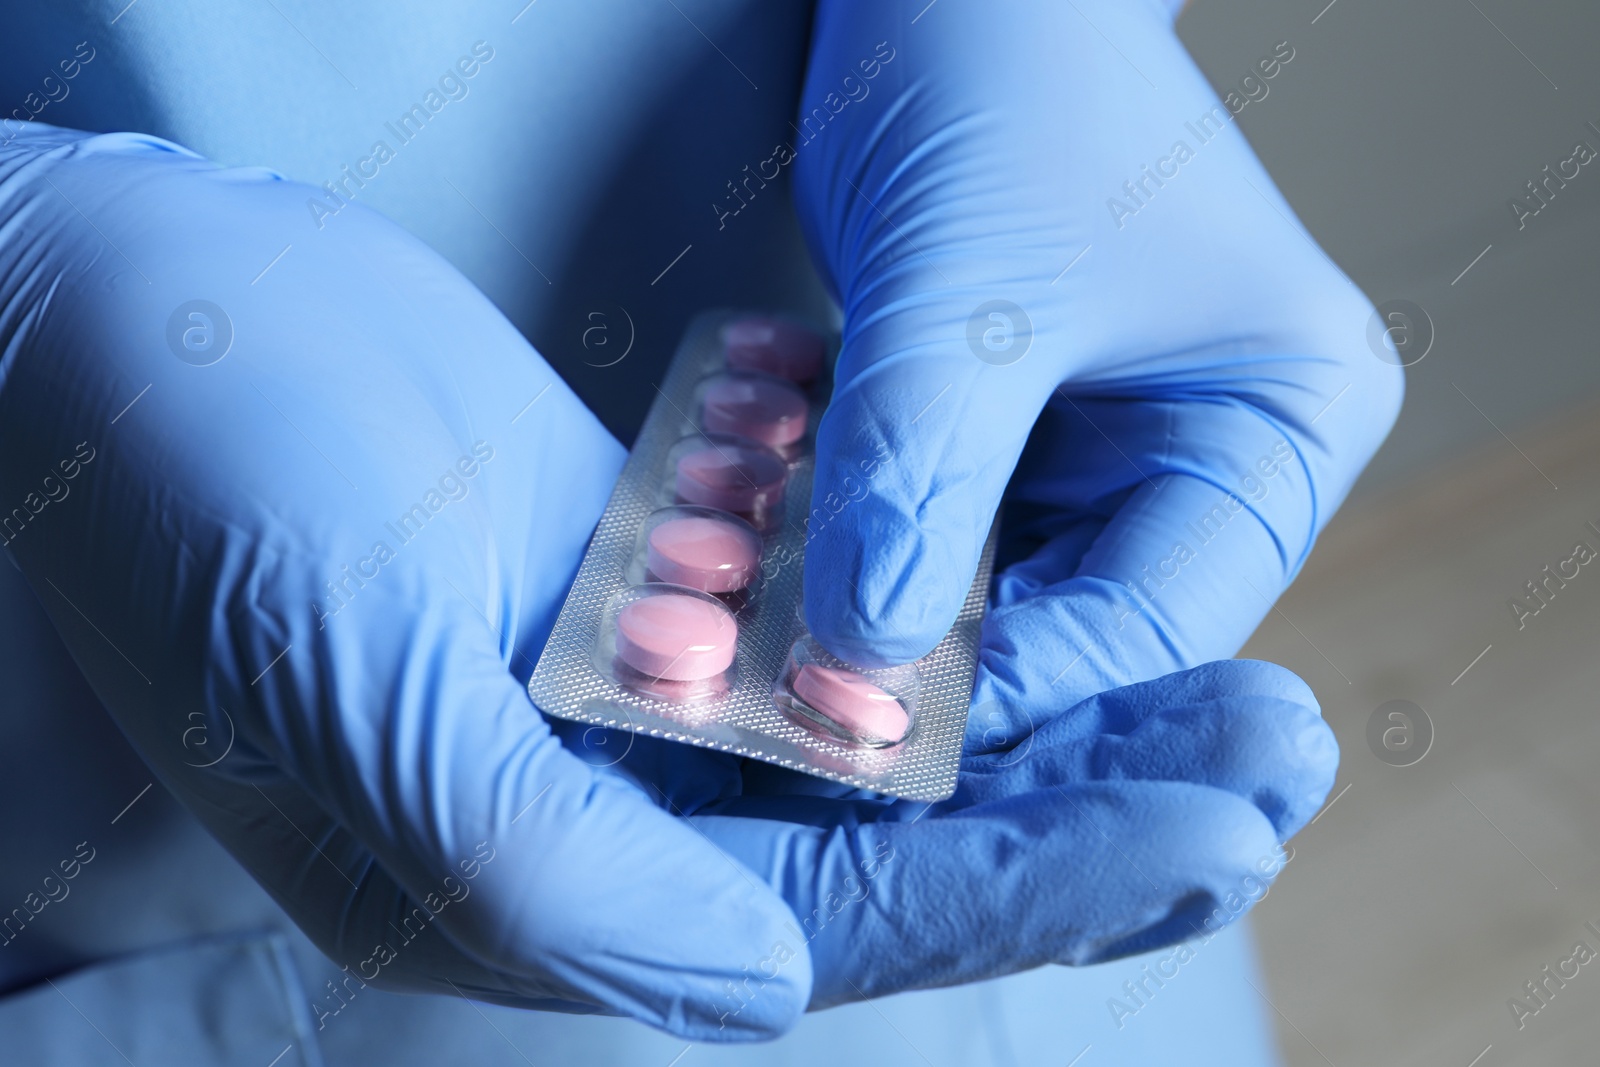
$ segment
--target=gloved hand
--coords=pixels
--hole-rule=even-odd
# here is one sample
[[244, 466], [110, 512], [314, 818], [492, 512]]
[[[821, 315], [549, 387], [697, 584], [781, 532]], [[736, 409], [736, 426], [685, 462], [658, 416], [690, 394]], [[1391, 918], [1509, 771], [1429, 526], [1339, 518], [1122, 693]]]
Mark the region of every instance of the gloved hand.
[[782, 975], [795, 950], [809, 946], [815, 1008], [897, 992], [993, 978], [1047, 963], [1091, 964], [1214, 933], [1245, 913], [1289, 858], [1279, 846], [1313, 817], [1334, 779], [1338, 748], [1308, 689], [1287, 670], [1259, 661], [1222, 661], [1092, 697], [1041, 727], [1015, 748], [967, 758], [956, 796], [942, 803], [745, 795], [707, 804], [695, 820], [710, 839], [785, 895], [798, 920], [722, 999], [730, 1024], [765, 997], [765, 981]]
[[[565, 1011], [623, 1013], [698, 1039], [768, 1037], [792, 1024], [808, 1001], [812, 973], [803, 953], [732, 1026], [719, 1026], [717, 999], [793, 922], [784, 901], [643, 788], [596, 770], [554, 737], [523, 688], [622, 462], [622, 450], [508, 322], [451, 266], [378, 214], [350, 205], [318, 231], [306, 206], [320, 191], [253, 169], [222, 170], [162, 140], [129, 134], [94, 136], [34, 124], [0, 151], [0, 537], [34, 589], [103, 702], [154, 771], [348, 975], [336, 990], [310, 990], [320, 1029], [365, 983]], [[674, 745], [661, 767], [716, 791], [718, 768], [706, 753]]]
[[[863, 663], [908, 661], [931, 649], [956, 615], [996, 510], [1006, 496], [1004, 569], [986, 625], [959, 793], [943, 805], [819, 799], [810, 830], [707, 818], [707, 834], [782, 889], [802, 920], [815, 974], [813, 1004], [995, 976], [1045, 962], [1088, 963], [1173, 942], [1237, 916], [1275, 866], [1271, 847], [1303, 826], [1333, 782], [1338, 753], [1307, 689], [1281, 669], [1250, 662], [1197, 663], [1234, 653], [1305, 559], [1312, 541], [1396, 417], [1401, 375], [1366, 349], [1369, 306], [1307, 238], [1170, 30], [1171, 9], [1153, 3], [983, 5], [973, 0], [860, 5], [821, 0], [796, 139], [796, 198], [811, 247], [845, 312], [833, 401], [822, 423], [806, 565], [808, 624], [836, 654]], [[748, 793], [704, 810], [798, 823], [797, 800]]]
[[[855, 4], [826, 0], [819, 5], [794, 163], [797, 205], [812, 250], [845, 311], [833, 401], [821, 424], [805, 587], [808, 623], [824, 646], [853, 662], [905, 662], [927, 652], [952, 623], [1002, 499], [1005, 569], [985, 629], [968, 751], [1002, 750], [1091, 694], [1234, 654], [1302, 564], [1315, 537], [1393, 422], [1401, 398], [1402, 372], [1368, 350], [1369, 304], [1310, 240], [1170, 27], [1172, 11], [1153, 0], [1086, 0], [995, 5], [973, 0]], [[1260, 44], [1278, 87], [1296, 77], [1292, 48]]]
[[628, 759], [605, 769], [584, 762], [586, 732], [563, 726], [567, 748], [529, 704], [520, 681], [546, 635], [622, 456], [505, 320], [452, 270], [383, 219], [353, 206], [319, 234], [304, 227], [306, 188], [246, 170], [220, 171], [160, 140], [126, 135], [91, 137], [39, 126], [0, 155], [0, 230], [9, 234], [0, 282], [6, 357], [0, 388], [0, 492], [23, 507], [7, 544], [116, 720], [160, 776], [299, 923], [358, 983], [465, 995], [523, 1007], [624, 1013], [696, 1040], [735, 1040], [781, 1033], [805, 1006], [1005, 973], [1050, 959], [1083, 963], [1176, 939], [1258, 882], [1275, 843], [1306, 820], [1331, 779], [1332, 742], [1304, 688], [1266, 664], [1226, 664], [1101, 698], [1034, 739], [1032, 754], [972, 761], [959, 796], [939, 807], [743, 794], [736, 760], [638, 737]]

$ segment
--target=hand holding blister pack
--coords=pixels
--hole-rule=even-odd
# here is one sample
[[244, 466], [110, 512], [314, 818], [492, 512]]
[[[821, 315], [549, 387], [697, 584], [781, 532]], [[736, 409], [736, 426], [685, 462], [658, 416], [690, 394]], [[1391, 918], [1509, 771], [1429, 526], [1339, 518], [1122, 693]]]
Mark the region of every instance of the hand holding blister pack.
[[[933, 801], [953, 793], [974, 676], [977, 642], [993, 558], [987, 551], [956, 622], [934, 649], [916, 662], [866, 670], [832, 656], [807, 631], [801, 604], [802, 572], [807, 538], [855, 499], [847, 496], [812, 510], [813, 433], [828, 396], [828, 340], [814, 328], [790, 319], [714, 311], [694, 320], [683, 338], [599, 525], [531, 681], [528, 691], [541, 710], [562, 718], [655, 736], [742, 755], [885, 794]], [[867, 491], [884, 457], [864, 463], [859, 485]]]

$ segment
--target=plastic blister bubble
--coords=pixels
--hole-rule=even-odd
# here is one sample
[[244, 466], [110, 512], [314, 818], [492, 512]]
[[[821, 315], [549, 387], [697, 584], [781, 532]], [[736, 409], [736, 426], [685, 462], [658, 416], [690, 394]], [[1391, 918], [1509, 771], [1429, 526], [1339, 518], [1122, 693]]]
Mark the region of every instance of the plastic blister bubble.
[[[790, 318], [717, 311], [697, 316], [683, 338], [591, 541], [571, 590], [528, 686], [533, 701], [549, 715], [742, 755], [876, 792], [929, 801], [945, 799], [955, 786], [994, 551], [992, 534], [965, 603], [952, 629], [929, 654], [914, 663], [872, 672], [830, 657], [807, 633], [800, 608], [805, 545], [811, 514], [812, 441], [831, 386], [827, 356], [835, 346], [823, 333]], [[759, 425], [764, 409], [781, 418], [806, 412], [805, 431]], [[680, 647], [654, 629], [681, 617], [689, 628]], [[721, 667], [726, 637], [733, 637], [730, 662]], [[724, 409], [706, 417], [707, 395]]]

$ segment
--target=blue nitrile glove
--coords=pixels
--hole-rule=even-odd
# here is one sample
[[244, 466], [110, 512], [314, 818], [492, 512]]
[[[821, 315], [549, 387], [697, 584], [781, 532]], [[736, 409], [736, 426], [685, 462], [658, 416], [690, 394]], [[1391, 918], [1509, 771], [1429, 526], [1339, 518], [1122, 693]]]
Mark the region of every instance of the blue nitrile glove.
[[[822, 0], [795, 150], [797, 200], [810, 242], [844, 309], [845, 333], [832, 405], [823, 419], [806, 563], [808, 623], [833, 652], [862, 663], [908, 661], [931, 649], [954, 618], [1003, 494], [1009, 557], [987, 625], [959, 793], [943, 805], [818, 799], [811, 829], [795, 829], [797, 801], [748, 795], [707, 806], [707, 834], [786, 893], [812, 954], [815, 1005], [993, 976], [1045, 962], [1088, 963], [1204, 933], [1244, 911], [1280, 866], [1275, 848], [1309, 819], [1333, 782], [1338, 752], [1307, 688], [1279, 668], [1252, 662], [1195, 663], [1233, 654], [1301, 564], [1313, 539], [1395, 418], [1401, 377], [1367, 348], [1370, 307], [1306, 237], [1170, 30], [1170, 8], [1150, 3], [984, 5], [976, 0], [858, 5]], [[1147, 163], [1168, 173], [1130, 204], [1118, 199]], [[1184, 123], [1210, 114], [1204, 144], [1192, 133]], [[731, 1010], [760, 1002], [746, 991], [730, 991]]]
[[[0, 522], [3, 539], [104, 703], [156, 773], [348, 975], [337, 990], [311, 990], [320, 1014], [369, 983], [558, 1010], [619, 1012], [696, 1039], [748, 1039], [781, 1033], [808, 1004], [812, 975], [804, 952], [731, 1027], [719, 1020], [719, 997], [793, 922], [784, 901], [646, 791], [587, 764], [554, 737], [523, 688], [622, 462], [623, 451], [495, 308], [443, 260], [376, 213], [352, 205], [320, 232], [306, 223], [312, 189], [255, 169], [223, 170], [162, 140], [131, 134], [89, 135], [32, 124], [0, 151]], [[718, 784], [707, 753], [673, 745], [661, 772]]]
[[1260, 899], [1288, 856], [1279, 846], [1313, 817], [1333, 781], [1338, 749], [1306, 686], [1283, 668], [1255, 661], [1222, 661], [1092, 697], [1045, 725], [1015, 749], [967, 758], [956, 796], [941, 804], [747, 795], [707, 805], [695, 820], [713, 842], [782, 891], [798, 918], [757, 966], [721, 998], [728, 1026], [762, 1005], [767, 983], [782, 975], [795, 952], [809, 947], [814, 980], [813, 1009], [898, 992], [992, 978], [1048, 963], [1091, 964], [1215, 933]]
[[521, 681], [544, 639], [622, 456], [503, 318], [445, 264], [376, 214], [354, 207], [319, 236], [298, 228], [309, 189], [256, 170], [222, 170], [154, 138], [32, 128], [0, 156], [0, 313], [6, 354], [0, 388], [0, 499], [17, 502], [6, 544], [116, 719], [160, 777], [350, 975], [330, 996], [356, 995], [362, 982], [547, 1009], [625, 1013], [699, 1041], [772, 1036], [804, 1007], [1006, 973], [1046, 961], [1091, 962], [1212, 929], [1238, 915], [1279, 865], [1274, 846], [1309, 818], [1332, 776], [1333, 742], [1304, 686], [1271, 665], [1230, 662], [1095, 698], [1017, 751], [970, 759], [959, 796], [936, 808], [809, 796], [741, 796], [737, 760], [639, 737], [613, 767], [597, 733], [565, 725], [566, 748], [527, 701]]
[[855, 662], [907, 661], [929, 650], [953, 621], [1003, 496], [1006, 569], [996, 584], [968, 736], [969, 752], [1014, 746], [1029, 730], [1094, 693], [1234, 654], [1302, 564], [1315, 537], [1395, 419], [1403, 374], [1369, 349], [1370, 305], [1303, 231], [1234, 123], [1232, 108], [1280, 106], [1262, 93], [1295, 77], [1294, 43], [1261, 42], [1262, 63], [1243, 90], [1220, 102], [1172, 32], [1169, 7], [1151, 0], [987, 4], [980, 1], [820, 2], [795, 157], [796, 199], [809, 241], [845, 312], [834, 400], [821, 424], [805, 587], [808, 621], [823, 645]]

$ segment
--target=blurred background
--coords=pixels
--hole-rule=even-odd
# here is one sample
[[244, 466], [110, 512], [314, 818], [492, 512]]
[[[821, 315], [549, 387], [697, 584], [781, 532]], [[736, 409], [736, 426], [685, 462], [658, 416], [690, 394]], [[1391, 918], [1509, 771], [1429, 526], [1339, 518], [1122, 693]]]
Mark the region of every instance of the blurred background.
[[[1570, 957], [1579, 940], [1600, 951], [1600, 869], [1600, 721], [1600, 567], [1583, 567], [1541, 607], [1525, 589], [1571, 558], [1580, 541], [1600, 551], [1600, 170], [1584, 169], [1521, 227], [1508, 201], [1560, 163], [1580, 140], [1600, 149], [1600, 9], [1587, 3], [1438, 0], [1385, 5], [1367, 0], [1192, 0], [1178, 28], [1212, 83], [1224, 92], [1265, 43], [1288, 39], [1298, 53], [1265, 100], [1239, 116], [1248, 137], [1303, 221], [1375, 304], [1407, 299], [1432, 321], [1432, 346], [1408, 371], [1408, 392], [1399, 424], [1294, 584], [1242, 654], [1285, 663], [1313, 684], [1344, 751], [1335, 803], [1295, 841], [1296, 859], [1254, 918], [1281, 1053], [1288, 1064], [1568, 1064], [1594, 1062], [1600, 1033], [1600, 973], [1549, 983], [1545, 1007], [1523, 988]], [[1368, 720], [1388, 701], [1408, 701], [1427, 716], [1417, 723], [1411, 752], [1368, 744]], [[1393, 747], [1404, 745], [1404, 725], [1383, 713]], [[1540, 611], [1519, 620], [1514, 597]], [[1538, 1014], [1513, 1013], [1514, 996]]]

